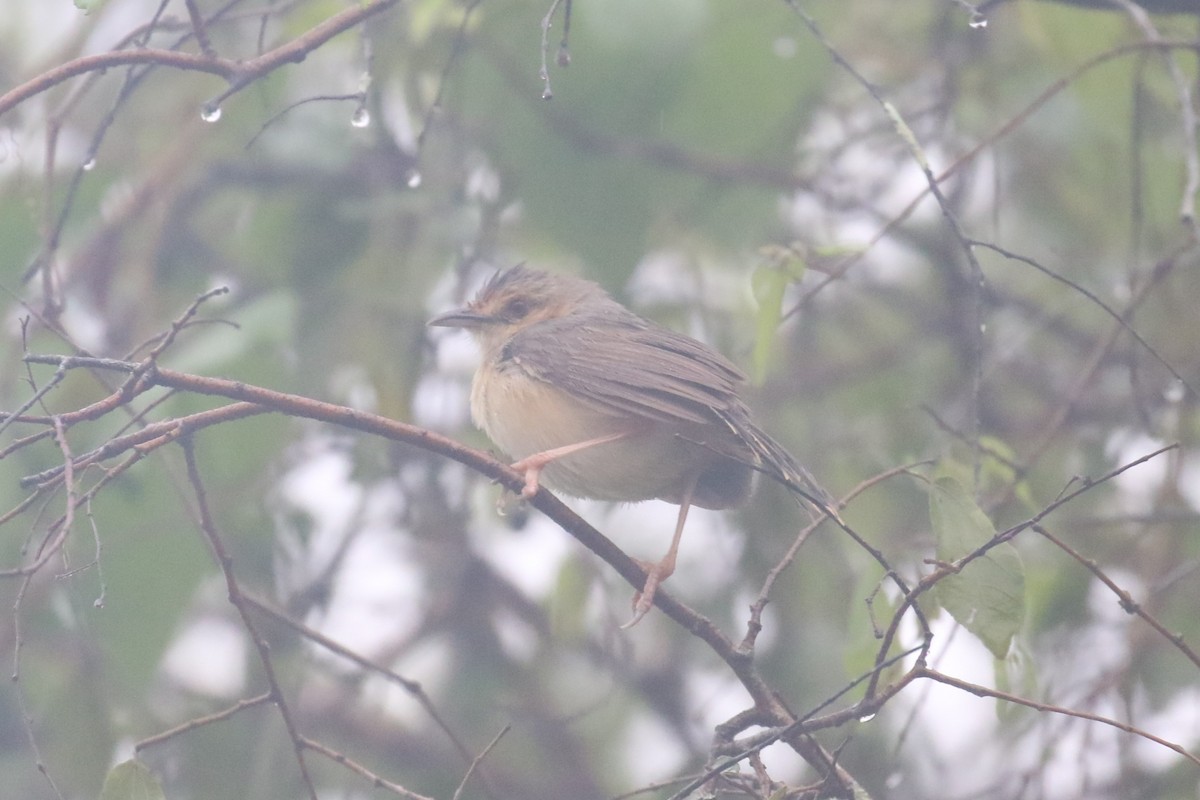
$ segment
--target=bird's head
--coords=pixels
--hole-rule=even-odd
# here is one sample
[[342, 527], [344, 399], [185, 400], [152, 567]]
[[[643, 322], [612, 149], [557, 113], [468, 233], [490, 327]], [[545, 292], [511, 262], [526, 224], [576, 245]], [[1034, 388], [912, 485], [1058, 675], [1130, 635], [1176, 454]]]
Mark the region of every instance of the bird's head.
[[620, 308], [596, 283], [574, 276], [548, 273], [520, 265], [496, 274], [482, 288], [474, 299], [464, 307], [438, 315], [427, 323], [432, 326], [456, 327], [471, 330], [485, 346], [501, 345], [514, 335], [529, 326], [540, 322], [612, 307]]

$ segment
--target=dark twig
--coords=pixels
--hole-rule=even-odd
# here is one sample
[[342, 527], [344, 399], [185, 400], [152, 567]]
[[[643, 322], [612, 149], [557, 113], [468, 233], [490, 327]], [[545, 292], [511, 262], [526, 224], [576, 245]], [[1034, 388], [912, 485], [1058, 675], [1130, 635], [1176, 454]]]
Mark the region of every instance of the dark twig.
[[362, 668], [378, 674], [401, 687], [410, 694], [443, 732], [463, 759], [469, 762], [472, 758], [471, 752], [447, 723], [419, 682], [405, 678], [389, 668], [379, 665], [310, 627], [288, 616], [256, 596], [247, 593], [243, 595], [247, 603], [258, 611], [278, 623], [291, 628], [303, 637], [356, 664]]
[[[235, 413], [241, 416], [272, 411], [322, 421], [408, 444], [454, 459], [517, 493], [524, 485], [524, 475], [483, 452], [471, 449], [429, 430], [357, 410], [274, 391], [235, 381], [203, 377], [140, 363], [62, 356], [27, 356], [31, 363], [112, 369], [133, 374], [141, 373], [134, 385], [127, 379], [121, 390], [79, 412], [61, 415], [65, 423], [75, 422], [119, 405], [128, 397], [158, 386], [240, 401], [204, 414]], [[759, 708], [778, 725], [790, 724], [793, 718], [747, 653], [741, 652], [713, 622], [661, 590], [655, 596], [655, 605], [684, 629], [701, 639], [728, 665]], [[540, 492], [529, 502], [604, 560], [635, 588], [644, 586], [646, 576], [643, 567], [549, 492]], [[832, 761], [815, 741], [803, 740], [792, 743], [804, 758], [828, 776]], [[158, 438], [140, 445], [152, 448], [176, 439], [185, 439], [198, 423], [192, 418], [186, 428], [180, 428], [178, 420]], [[237, 602], [241, 614], [251, 607], [239, 590]], [[839, 767], [835, 769], [841, 783], [853, 782], [851, 776]], [[861, 536], [850, 530], [863, 547], [878, 554]], [[229, 571], [226, 579], [236, 584]]]
[[1137, 602], [1128, 591], [1121, 588], [1102, 570], [1094, 560], [1086, 558], [1063, 541], [1049, 532], [1039, 523], [1030, 527], [1087, 569], [1111, 591], [1118, 598], [1121, 608], [1128, 613], [1138, 616], [1175, 647], [1196, 666], [1200, 668], [1200, 654], [1185, 643], [1182, 633], [1172, 633], [1160, 622]]
[[269, 645], [259, 632], [249, 612], [249, 604], [245, 602], [240, 585], [233, 571], [233, 561], [217, 531], [215, 521], [212, 517], [205, 488], [195, 456], [194, 443], [189, 435], [179, 440], [184, 453], [188, 479], [194, 492], [198, 524], [209, 544], [225, 580], [229, 599], [237, 611], [255, 647], [269, 690], [268, 694], [278, 710], [289, 737], [293, 743], [295, 755], [302, 779], [311, 800], [318, 800], [318, 794], [304, 756], [306, 741], [300, 734], [288, 702], [276, 675]]
[[[1119, 313], [1105, 302], [1093, 292], [1080, 284], [1044, 266], [1034, 259], [1018, 254], [992, 243], [973, 239], [971, 245], [992, 250], [1003, 257], [1029, 266], [1048, 277], [1065, 285], [1086, 298], [1099, 308], [1124, 330], [1156, 361], [1161, 365], [1195, 397], [1200, 397], [1195, 387], [1191, 385], [1175, 367], [1168, 361], [1128, 323], [1127, 317], [1135, 303], [1131, 303], [1131, 308], [1123, 314]], [[1155, 284], [1157, 279], [1146, 283], [1142, 291], [1137, 292], [1138, 299], [1145, 296], [1145, 288]]]
[[218, 56], [209, 38], [205, 21], [196, 4], [196, 0], [185, 0], [186, 7], [196, 40], [202, 52], [207, 57], [215, 60]]
[[[1119, 475], [1131, 469], [1179, 447], [1176, 443], [1158, 449], [1117, 467], [1096, 480], [1088, 479], [1080, 482], [1080, 486], [1070, 491], [1066, 491], [1032, 517], [999, 533], [987, 542], [956, 561], [939, 567], [922, 578], [911, 592], [905, 593], [884, 636], [884, 642], [880, 649], [880, 659], [884, 656], [897, 635], [900, 622], [907, 608], [915, 603], [918, 597], [931, 589], [938, 582], [948, 575], [959, 573], [966, 566], [1000, 545], [1011, 540], [1020, 533], [1036, 525], [1059, 508], [1087, 492], [1110, 481]], [[874, 692], [877, 681], [873, 678], [866, 695], [870, 697]]]
[[1104, 724], [1163, 746], [1195, 764], [1200, 766], [1200, 757], [1189, 752], [1179, 745], [1124, 722], [1092, 713], [1039, 702], [1006, 692], [971, 683], [945, 674], [927, 667], [917, 666], [914, 670], [914, 676], [921, 678], [925, 678], [957, 688], [979, 697], [989, 697], [1044, 712], [1048, 712]]
[[215, 108], [226, 99], [256, 80], [284, 65], [301, 61], [310, 53], [335, 36], [396, 5], [401, 0], [376, 0], [365, 4], [355, 4], [318, 24], [303, 34], [259, 56], [242, 61], [152, 48], [116, 51], [80, 57], [45, 72], [0, 96], [0, 116], [26, 100], [78, 75], [129, 65], [154, 65], [212, 74], [227, 81], [230, 87], [208, 103], [209, 107]]

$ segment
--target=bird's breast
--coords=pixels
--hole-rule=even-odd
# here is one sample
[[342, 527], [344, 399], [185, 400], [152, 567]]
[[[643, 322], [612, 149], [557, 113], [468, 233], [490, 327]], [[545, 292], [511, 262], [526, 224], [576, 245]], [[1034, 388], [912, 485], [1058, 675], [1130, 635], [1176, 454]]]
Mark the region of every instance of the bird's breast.
[[754, 473], [747, 467], [684, 438], [661, 423], [639, 417], [607, 413], [553, 385], [533, 376], [512, 361], [494, 361], [484, 364], [475, 375], [471, 395], [472, 418], [502, 450], [515, 459], [616, 434], [626, 434], [625, 438], [584, 449], [548, 464], [542, 474], [542, 482], [550, 488], [578, 497], [631, 502], [657, 498], [678, 502], [686, 486], [702, 474], [704, 492], [693, 500], [699, 506], [722, 509], [738, 503], [748, 495]]

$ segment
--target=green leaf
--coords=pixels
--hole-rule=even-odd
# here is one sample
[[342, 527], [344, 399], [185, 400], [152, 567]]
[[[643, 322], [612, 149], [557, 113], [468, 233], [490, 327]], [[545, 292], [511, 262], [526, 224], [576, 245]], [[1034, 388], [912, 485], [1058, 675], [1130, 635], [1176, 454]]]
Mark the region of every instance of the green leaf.
[[[1023, 566], [1016, 550], [1010, 543], [1002, 543], [968, 563], [960, 573], [943, 578], [934, 586], [937, 599], [955, 619], [983, 642], [997, 659], [1003, 659], [1008, 652], [1013, 638], [1022, 625], [1025, 614], [1025, 579]], [[957, 479], [944, 475], [933, 480], [930, 490], [930, 517], [937, 543], [936, 552], [939, 560], [952, 563], [979, 549], [996, 536], [995, 528]]]
[[159, 782], [148, 767], [134, 759], [116, 765], [106, 776], [99, 800], [165, 800], [165, 794]]
[[577, 559], [572, 558], [565, 561], [559, 571], [555, 588], [550, 599], [550, 619], [555, 641], [581, 643], [587, 640], [586, 616], [588, 595], [593, 582], [591, 572]]
[[767, 261], [752, 274], [752, 289], [759, 306], [756, 322], [756, 334], [752, 360], [752, 380], [758, 385], [765, 377], [778, 327], [782, 319], [784, 295], [789, 284], [802, 278], [806, 267], [802, 252], [796, 247], [780, 247], [772, 246], [761, 250]]

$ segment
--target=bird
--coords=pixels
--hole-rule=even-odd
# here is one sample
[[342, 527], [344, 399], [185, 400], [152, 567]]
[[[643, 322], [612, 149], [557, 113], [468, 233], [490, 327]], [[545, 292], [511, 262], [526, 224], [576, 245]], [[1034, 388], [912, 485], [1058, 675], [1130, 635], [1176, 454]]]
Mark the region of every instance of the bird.
[[573, 275], [543, 271], [521, 264], [494, 274], [466, 306], [434, 316], [428, 325], [466, 329], [475, 335], [483, 354], [469, 393], [472, 420], [514, 461], [511, 468], [523, 474], [522, 498], [531, 499], [543, 486], [574, 497], [623, 502], [660, 499], [680, 506], [669, 550], [658, 562], [638, 562], [648, 576], [634, 600], [634, 617], [622, 627], [632, 627], [648, 613], [660, 584], [673, 573], [689, 508], [728, 509], [744, 503], [751, 495], [759, 472], [771, 476], [830, 517], [838, 517], [833, 499], [787, 451], [756, 424], [740, 393], [745, 373], [712, 347], [637, 315], [613, 299], [598, 283]]

